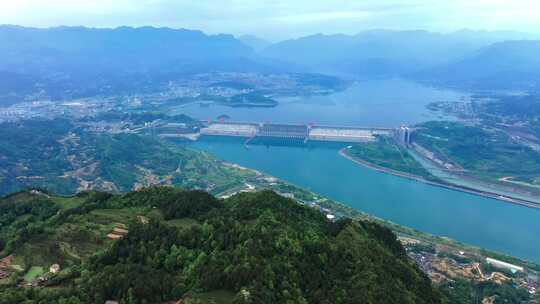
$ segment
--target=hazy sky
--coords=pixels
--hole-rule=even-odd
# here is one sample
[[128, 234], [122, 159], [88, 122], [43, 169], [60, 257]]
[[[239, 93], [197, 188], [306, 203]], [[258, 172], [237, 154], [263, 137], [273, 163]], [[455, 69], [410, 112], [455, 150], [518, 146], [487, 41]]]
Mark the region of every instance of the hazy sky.
[[274, 40], [294, 37], [317, 33], [354, 33], [367, 29], [381, 28], [388, 29], [423, 29], [435, 31], [451, 31], [465, 28], [493, 30], [515, 30], [540, 33], [540, 0], [341, 0], [158, 0], [0, 0], [0, 24], [13, 24], [42, 27], [61, 25], [82, 25], [96, 27], [111, 27], [123, 25], [139, 26], [147, 25], [197, 29], [210, 33], [254, 34], [265, 38]]

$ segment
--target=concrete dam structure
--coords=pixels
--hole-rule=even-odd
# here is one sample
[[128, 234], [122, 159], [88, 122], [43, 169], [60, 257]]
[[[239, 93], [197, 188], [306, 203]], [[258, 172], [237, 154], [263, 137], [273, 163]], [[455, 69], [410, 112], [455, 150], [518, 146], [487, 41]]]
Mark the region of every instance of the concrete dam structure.
[[302, 125], [295, 125], [273, 124], [262, 124], [259, 128], [257, 135], [257, 137], [278, 138], [295, 139], [299, 139], [304, 140], [309, 137], [309, 130], [308, 126]]
[[213, 136], [221, 136], [244, 137], [249, 140], [256, 138], [271, 138], [300, 140], [305, 142], [310, 141], [318, 141], [356, 143], [368, 142], [374, 140], [377, 135], [392, 135], [395, 129], [387, 128], [359, 127], [331, 126], [317, 126], [311, 125], [289, 124], [253, 123], [229, 122], [203, 122], [204, 126], [200, 131], [200, 135]]

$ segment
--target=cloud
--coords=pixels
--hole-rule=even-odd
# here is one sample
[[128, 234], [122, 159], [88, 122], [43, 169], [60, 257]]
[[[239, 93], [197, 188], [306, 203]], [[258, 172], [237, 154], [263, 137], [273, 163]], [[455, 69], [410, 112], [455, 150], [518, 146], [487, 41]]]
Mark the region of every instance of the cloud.
[[274, 18], [275, 22], [292, 23], [308, 23], [328, 21], [333, 21], [347, 19], [363, 19], [369, 17], [373, 15], [373, 13], [369, 11], [337, 11], [333, 12], [320, 12], [312, 13], [281, 16]]

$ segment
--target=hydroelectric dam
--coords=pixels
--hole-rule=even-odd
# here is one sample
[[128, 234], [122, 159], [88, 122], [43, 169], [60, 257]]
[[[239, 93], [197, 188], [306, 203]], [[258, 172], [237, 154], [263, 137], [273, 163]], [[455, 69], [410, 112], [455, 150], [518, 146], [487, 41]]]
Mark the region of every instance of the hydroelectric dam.
[[202, 121], [203, 126], [200, 130], [200, 136], [215, 136], [238, 137], [246, 138], [246, 143], [257, 138], [271, 138], [291, 140], [307, 142], [312, 141], [355, 143], [369, 142], [375, 139], [375, 136], [382, 135], [393, 135], [396, 129], [390, 128], [366, 127], [336, 126], [293, 124], [260, 123], [252, 122], [218, 122]]

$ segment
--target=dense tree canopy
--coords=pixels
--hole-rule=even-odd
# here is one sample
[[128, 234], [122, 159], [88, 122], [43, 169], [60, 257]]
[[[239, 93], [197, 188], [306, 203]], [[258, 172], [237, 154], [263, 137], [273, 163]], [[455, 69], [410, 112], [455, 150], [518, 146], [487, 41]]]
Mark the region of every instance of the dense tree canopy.
[[127, 194], [114, 196], [96, 193], [85, 194], [86, 202], [79, 207], [61, 211], [54, 217], [56, 222], [61, 217], [67, 219], [102, 208], [109, 210], [139, 207], [147, 207], [162, 215], [153, 218], [147, 223], [133, 220], [129, 226], [129, 233], [72, 270], [69, 275], [53, 282], [62, 288], [24, 290], [4, 287], [0, 289], [0, 303], [28, 300], [33, 303], [102, 303], [109, 298], [123, 303], [160, 303], [193, 294], [226, 290], [231, 296], [227, 303], [441, 303], [441, 294], [431, 286], [430, 280], [407, 258], [403, 248], [391, 231], [375, 223], [347, 220], [329, 221], [318, 211], [282, 197], [270, 191], [237, 195], [222, 202], [202, 191], [187, 191], [171, 188], [151, 188]]

